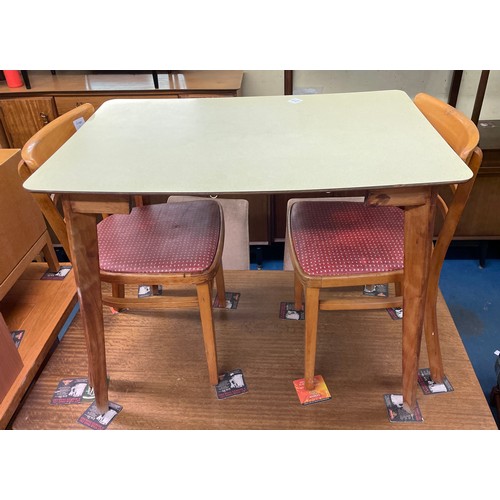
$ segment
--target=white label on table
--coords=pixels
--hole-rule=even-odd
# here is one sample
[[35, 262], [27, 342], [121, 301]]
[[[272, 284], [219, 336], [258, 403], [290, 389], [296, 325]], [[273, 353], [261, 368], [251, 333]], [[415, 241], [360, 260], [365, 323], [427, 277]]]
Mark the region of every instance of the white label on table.
[[295, 104], [302, 102], [302, 99], [297, 98], [293, 98], [288, 101], [289, 102]]
[[82, 117], [80, 117], [73, 121], [74, 126], [77, 131], [85, 122], [85, 119]]

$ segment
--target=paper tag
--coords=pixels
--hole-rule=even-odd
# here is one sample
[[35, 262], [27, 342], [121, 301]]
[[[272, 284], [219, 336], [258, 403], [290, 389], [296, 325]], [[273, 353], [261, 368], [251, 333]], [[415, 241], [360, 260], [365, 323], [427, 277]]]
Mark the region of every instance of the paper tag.
[[304, 320], [305, 316], [304, 305], [302, 310], [296, 311], [294, 302], [281, 302], [280, 307], [279, 318], [289, 320]]
[[77, 131], [85, 122], [85, 119], [82, 117], [80, 117], [73, 121], [74, 126]]
[[423, 422], [423, 418], [419, 407], [417, 402], [413, 413], [410, 413], [404, 409], [403, 404], [403, 396], [398, 394], [385, 394], [384, 398], [390, 422]]
[[241, 369], [237, 369], [230, 372], [223, 373], [225, 374], [219, 376], [219, 383], [215, 386], [217, 398], [220, 399], [224, 399], [230, 397], [239, 395], [248, 392], [248, 389]]
[[435, 383], [432, 378], [429, 368], [425, 368], [418, 371], [418, 383], [422, 390], [425, 395], [432, 394], [445, 393], [450, 392], [454, 390], [451, 384], [445, 375], [443, 378], [443, 383]]
[[317, 403], [331, 399], [331, 395], [327, 386], [322, 376], [320, 375], [315, 375], [313, 381], [314, 379], [314, 388], [311, 390], [307, 390], [305, 387], [305, 378], [294, 380], [293, 383], [301, 404], [306, 405]]
[[226, 300], [224, 305], [221, 306], [219, 302], [218, 296], [216, 296], [214, 300], [213, 305], [214, 308], [237, 309], [239, 301], [241, 294], [238, 292], [226, 292], [225, 295]]
[[101, 430], [105, 430], [116, 416], [123, 408], [121, 405], [109, 401], [108, 404], [109, 408], [108, 411], [103, 414], [100, 413], [97, 408], [95, 402], [80, 416], [77, 422], [86, 426], [92, 429]]
[[293, 98], [288, 101], [289, 102], [295, 104], [302, 102], [302, 99], [297, 98]]
[[60, 271], [54, 272], [48, 271], [44, 273], [44, 275], [39, 279], [44, 280], [63, 280], [68, 274], [71, 271], [72, 267], [70, 266], [61, 266], [59, 270]]
[[78, 404], [82, 401], [84, 393], [88, 390], [88, 382], [86, 378], [71, 378], [67, 379], [64, 379], [60, 381], [52, 397], [51, 403], [53, 405]]

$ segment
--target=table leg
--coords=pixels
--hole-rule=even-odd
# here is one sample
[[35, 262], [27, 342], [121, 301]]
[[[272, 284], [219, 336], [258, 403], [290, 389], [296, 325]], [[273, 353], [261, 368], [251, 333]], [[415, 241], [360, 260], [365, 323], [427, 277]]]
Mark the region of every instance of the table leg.
[[96, 214], [78, 213], [73, 211], [70, 198], [64, 196], [63, 205], [75, 277], [88, 354], [89, 384], [94, 388], [96, 405], [99, 411], [103, 413], [108, 410], [108, 394], [102, 304], [101, 285], [99, 270], [96, 218]]
[[305, 291], [305, 366], [304, 381], [306, 390], [314, 390], [314, 382], [315, 362], [317, 346], [317, 334], [319, 310], [319, 301], [320, 289], [306, 286]]
[[404, 310], [403, 323], [402, 355], [403, 391], [404, 407], [412, 413], [416, 405], [416, 398], [419, 357], [420, 353], [428, 275], [432, 242], [434, 212], [435, 204], [435, 194], [429, 190], [428, 202], [422, 205], [407, 207], [405, 211], [405, 249], [404, 263], [405, 275], [403, 287], [403, 306]]

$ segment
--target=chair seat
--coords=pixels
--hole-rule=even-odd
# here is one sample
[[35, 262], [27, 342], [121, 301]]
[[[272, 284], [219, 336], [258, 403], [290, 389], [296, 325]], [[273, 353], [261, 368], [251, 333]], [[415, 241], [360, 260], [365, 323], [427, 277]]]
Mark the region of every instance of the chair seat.
[[218, 247], [221, 227], [220, 210], [218, 203], [213, 200], [200, 200], [200, 201], [153, 205], [133, 208], [129, 215], [117, 214], [111, 215], [98, 224], [99, 257], [101, 270], [120, 273], [202, 273], [212, 266]]
[[310, 276], [335, 276], [392, 271], [402, 269], [404, 260], [404, 211], [396, 207], [372, 207], [359, 203], [335, 201], [301, 201], [292, 205], [290, 216], [290, 229], [294, 252], [303, 272]]

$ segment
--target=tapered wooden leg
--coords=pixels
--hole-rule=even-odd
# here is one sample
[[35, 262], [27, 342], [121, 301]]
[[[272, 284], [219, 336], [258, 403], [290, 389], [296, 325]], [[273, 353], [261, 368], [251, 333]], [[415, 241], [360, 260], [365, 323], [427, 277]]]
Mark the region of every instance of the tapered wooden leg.
[[[112, 291], [111, 293], [113, 298], [125, 298], [125, 285], [120, 283], [112, 283], [111, 285]], [[118, 311], [119, 312], [127, 309], [125, 308], [119, 309], [117, 310], [113, 307], [110, 308], [113, 313]]]
[[222, 262], [219, 266], [216, 276], [215, 281], [216, 279], [217, 294], [219, 302], [219, 304], [223, 307], [225, 307], [226, 300], [225, 295], [225, 284], [223, 271]]
[[421, 345], [424, 313], [432, 238], [435, 194], [434, 196], [429, 188], [428, 203], [418, 206], [405, 208], [405, 240], [404, 263], [403, 306], [404, 310], [403, 319], [402, 358], [403, 384], [403, 398], [405, 409], [411, 412], [415, 409], [419, 358]]
[[429, 284], [427, 292], [425, 311], [424, 328], [431, 377], [434, 382], [442, 383], [444, 378], [444, 370], [440, 346], [437, 318], [437, 306], [438, 284], [438, 278], [431, 276], [429, 279]]
[[124, 298], [125, 296], [125, 285], [120, 283], [112, 283], [112, 296], [116, 298]]
[[59, 271], [60, 265], [50, 238], [49, 234], [47, 232], [46, 237], [46, 243], [42, 250], [45, 260], [48, 265], [49, 271], [54, 272]]
[[72, 262], [80, 305], [80, 309], [87, 347], [89, 371], [89, 384], [94, 388], [96, 405], [99, 411], [103, 413], [108, 410], [108, 394], [106, 364], [104, 331], [102, 309], [101, 284], [99, 270], [96, 219], [95, 214], [83, 214], [73, 212], [69, 196], [64, 196], [63, 204], [72, 258]]
[[212, 310], [211, 293], [211, 286], [209, 282], [205, 282], [196, 286], [198, 298], [204, 343], [209, 375], [209, 380], [211, 385], [216, 385], [218, 381], [217, 359], [216, 350], [215, 333]]
[[297, 273], [294, 273], [294, 307], [296, 311], [301, 311], [303, 308], [303, 286], [297, 275]]
[[317, 288], [310, 288], [306, 286], [305, 291], [305, 376], [305, 388], [311, 391], [314, 387], [314, 376], [317, 336], [317, 332], [319, 309], [319, 294], [320, 290]]

